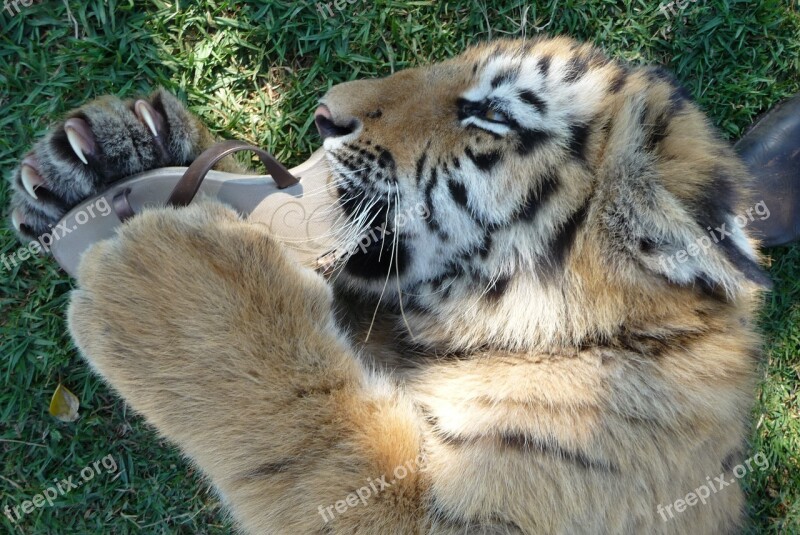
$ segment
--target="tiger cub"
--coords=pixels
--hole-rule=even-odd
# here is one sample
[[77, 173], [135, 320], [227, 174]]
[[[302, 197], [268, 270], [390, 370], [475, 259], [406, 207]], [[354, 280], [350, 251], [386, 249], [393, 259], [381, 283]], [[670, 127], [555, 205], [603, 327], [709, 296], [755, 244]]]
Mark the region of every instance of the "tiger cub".
[[[739, 484], [761, 343], [753, 322], [762, 290], [769, 285], [745, 226], [769, 207], [745, 203], [750, 178], [741, 162], [675, 80], [662, 68], [631, 66], [611, 59], [592, 46], [561, 37], [483, 43], [446, 62], [334, 86], [321, 100], [315, 115], [342, 212], [341, 233], [361, 240], [328, 278], [298, 265], [263, 229], [219, 204], [202, 200], [185, 209], [152, 209], [131, 220], [116, 237], [87, 252], [69, 311], [69, 328], [86, 360], [140, 413], [205, 471], [244, 531], [251, 533], [492, 534], [714, 533], [739, 531], [745, 524], [743, 492]], [[39, 142], [12, 176], [14, 227], [24, 239], [35, 239], [73, 205], [128, 174], [164, 165], [185, 165], [213, 142], [206, 128], [169, 94], [161, 89], [147, 99], [125, 102], [107, 96], [74, 112]]]

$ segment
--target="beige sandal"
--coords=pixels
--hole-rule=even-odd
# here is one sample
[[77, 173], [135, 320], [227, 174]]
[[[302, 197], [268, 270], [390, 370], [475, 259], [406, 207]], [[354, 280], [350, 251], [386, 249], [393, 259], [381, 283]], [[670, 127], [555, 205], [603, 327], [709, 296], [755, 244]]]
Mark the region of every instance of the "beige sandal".
[[[75, 277], [81, 256], [93, 243], [113, 237], [117, 229], [127, 220], [147, 206], [187, 206], [198, 193], [228, 204], [249, 220], [266, 225], [274, 238], [284, 243], [301, 263], [317, 269], [329, 267], [333, 244], [330, 229], [337, 216], [335, 192], [330, 191], [330, 176], [323, 150], [318, 150], [303, 164], [289, 171], [266, 151], [239, 141], [226, 141], [215, 145], [203, 153], [188, 167], [167, 167], [144, 172], [118, 182], [103, 193], [78, 205], [62, 218], [57, 227], [71, 230], [49, 246], [54, 258], [67, 273]], [[222, 158], [239, 151], [255, 151], [267, 169], [268, 175], [239, 175], [211, 170]]]

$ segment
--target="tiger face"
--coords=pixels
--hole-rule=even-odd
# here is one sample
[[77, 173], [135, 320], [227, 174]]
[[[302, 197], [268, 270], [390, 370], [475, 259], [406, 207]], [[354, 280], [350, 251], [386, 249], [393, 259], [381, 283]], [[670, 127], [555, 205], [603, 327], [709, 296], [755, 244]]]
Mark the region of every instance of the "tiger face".
[[[344, 287], [403, 309], [405, 323], [423, 339], [458, 347], [489, 344], [518, 347], [584, 344], [588, 338], [608, 337], [643, 306], [651, 317], [664, 303], [665, 296], [732, 301], [753, 283], [767, 283], [757, 266], [758, 256], [742, 228], [734, 223], [748, 177], [742, 165], [671, 76], [659, 68], [635, 68], [610, 59], [594, 47], [563, 38], [531, 41], [502, 41], [478, 46], [451, 60], [431, 66], [403, 71], [382, 79], [350, 82], [333, 87], [323, 99], [315, 117], [348, 223], [342, 227], [361, 240], [336, 282]], [[721, 226], [728, 232], [723, 239], [680, 263], [673, 258]]]

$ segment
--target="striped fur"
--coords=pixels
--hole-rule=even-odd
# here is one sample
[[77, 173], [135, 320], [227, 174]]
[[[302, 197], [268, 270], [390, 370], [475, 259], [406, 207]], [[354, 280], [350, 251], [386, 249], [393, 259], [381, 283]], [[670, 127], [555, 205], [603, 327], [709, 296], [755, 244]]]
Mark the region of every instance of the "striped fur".
[[[134, 219], [115, 240], [95, 246], [85, 258], [70, 310], [70, 330], [86, 358], [132, 405], [206, 471], [242, 527], [249, 533], [513, 534], [710, 533], [738, 531], [744, 526], [742, 489], [735, 483], [665, 522], [657, 511], [725, 471], [727, 480], [744, 447], [761, 342], [752, 323], [765, 279], [754, 244], [733, 223], [749, 181], [744, 168], [682, 88], [662, 69], [624, 65], [588, 45], [560, 38], [487, 43], [442, 64], [399, 72], [387, 78], [338, 84], [322, 99], [344, 132], [324, 143], [347, 217], [387, 228], [386, 238], [349, 258], [331, 281], [296, 265], [258, 226], [247, 224], [219, 205], [202, 203], [183, 210], [154, 210]], [[329, 519], [318, 512], [422, 454], [425, 465]], [[732, 234], [702, 253], [672, 266], [665, 260], [725, 224]]]

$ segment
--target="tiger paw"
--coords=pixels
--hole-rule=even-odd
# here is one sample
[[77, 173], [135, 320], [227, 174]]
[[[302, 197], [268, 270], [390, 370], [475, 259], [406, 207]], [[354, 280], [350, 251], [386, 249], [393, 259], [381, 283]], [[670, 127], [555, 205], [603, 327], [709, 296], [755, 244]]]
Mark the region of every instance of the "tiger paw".
[[106, 189], [114, 182], [131, 175], [159, 167], [188, 164], [213, 141], [205, 126], [187, 110], [177, 98], [163, 90], [157, 90], [149, 98], [124, 101], [112, 96], [101, 97], [68, 114], [68, 118], [51, 129], [24, 158], [11, 175], [12, 198], [10, 215], [13, 227], [23, 241], [30, 241], [49, 232], [60, 218], [74, 206]]

